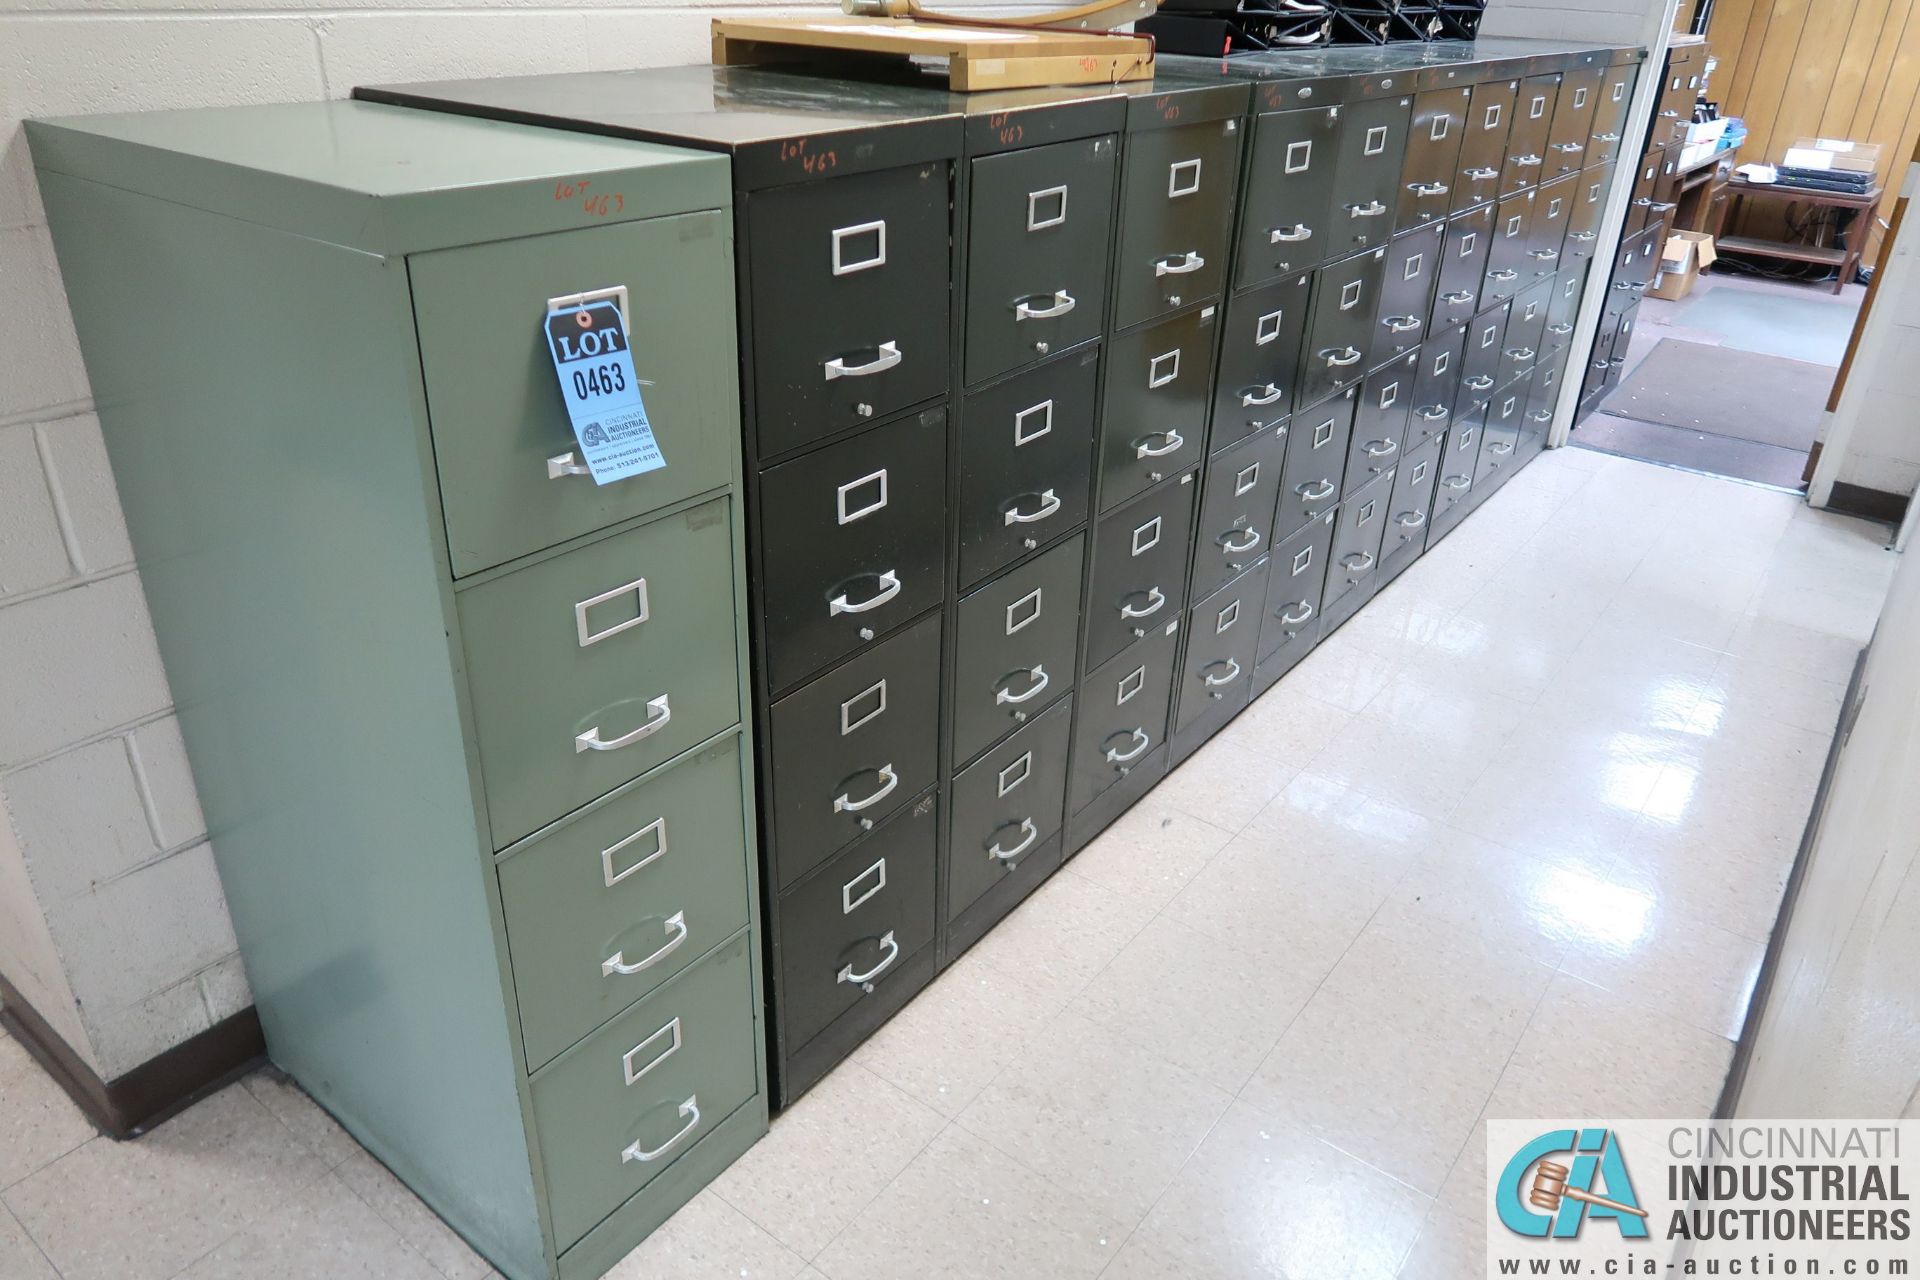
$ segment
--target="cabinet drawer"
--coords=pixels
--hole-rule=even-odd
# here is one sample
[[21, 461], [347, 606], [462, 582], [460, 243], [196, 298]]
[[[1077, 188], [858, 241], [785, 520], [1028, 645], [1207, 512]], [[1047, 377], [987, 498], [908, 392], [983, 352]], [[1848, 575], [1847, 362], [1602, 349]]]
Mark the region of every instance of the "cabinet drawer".
[[1490, 245], [1495, 206], [1488, 203], [1449, 219], [1436, 290], [1430, 334], [1464, 325], [1478, 308]]
[[1561, 381], [1566, 366], [1567, 352], [1563, 350], [1543, 362], [1536, 369], [1523, 405], [1517, 461], [1522, 463], [1543, 450], [1558, 401]]
[[689, 510], [525, 567], [459, 594], [458, 605], [478, 747], [495, 845], [502, 848], [739, 721], [730, 500], [720, 497]]
[[1105, 308], [1116, 168], [1116, 144], [1112, 136], [1064, 142], [979, 158], [971, 162], [965, 377], [971, 385], [1099, 335]]
[[652, 1180], [756, 1093], [759, 1055], [754, 1033], [755, 1002], [749, 937], [744, 932], [553, 1062], [530, 1081], [532, 1106], [555, 1239], [563, 1250]]
[[932, 616], [773, 704], [770, 715], [774, 843], [778, 884], [789, 886], [827, 857], [901, 808], [937, 779], [940, 619]]
[[837, 1017], [880, 986], [934, 938], [937, 807], [929, 795], [881, 826], [798, 886], [782, 893], [779, 907], [784, 1041], [789, 1058]]
[[1571, 341], [1586, 276], [1585, 268], [1571, 267], [1557, 275], [1550, 291], [1545, 325], [1542, 338], [1543, 352], [1550, 352], [1566, 348]]
[[1096, 525], [1086, 626], [1086, 667], [1093, 668], [1177, 615], [1184, 605], [1193, 518], [1192, 475], [1162, 485], [1105, 517]]
[[1598, 94], [1597, 104], [1592, 124], [1591, 141], [1585, 156], [1588, 167], [1618, 159], [1623, 142], [1624, 129], [1638, 72], [1637, 66], [1629, 63], [1606, 68]]
[[1415, 96], [1398, 197], [1397, 224], [1402, 229], [1445, 218], [1451, 208], [1465, 124], [1472, 96], [1471, 87], [1434, 89]]
[[976, 582], [1087, 519], [1100, 354], [1098, 347], [1033, 369], [965, 396], [960, 423], [960, 580], [963, 585]]
[[1202, 458], [1217, 308], [1206, 305], [1110, 339], [1104, 369], [1100, 504], [1104, 512]]
[[1527, 255], [1532, 242], [1531, 231], [1538, 189], [1530, 189], [1499, 200], [1496, 210], [1482, 292], [1482, 306], [1508, 299], [1522, 287], [1531, 275], [1532, 261]]
[[1269, 550], [1286, 449], [1288, 426], [1284, 423], [1268, 428], [1210, 460], [1203, 492], [1190, 595], [1204, 596], [1248, 568]]
[[1242, 219], [1236, 280], [1243, 287], [1277, 276], [1305, 271], [1337, 251], [1329, 218], [1341, 116], [1337, 106], [1270, 113], [1256, 117], [1248, 190]]
[[1548, 174], [1545, 157], [1554, 105], [1559, 89], [1561, 73], [1552, 73], [1527, 78], [1521, 82], [1514, 106], [1514, 119], [1507, 141], [1505, 162], [1502, 167], [1501, 194], [1508, 195], [1535, 186]]
[[1516, 406], [1512, 413], [1498, 414], [1499, 404], [1490, 407], [1482, 445], [1477, 461], [1473, 484], [1475, 496], [1484, 495], [1505, 481], [1512, 469], [1510, 464], [1518, 446], [1520, 414], [1517, 405], [1524, 402], [1524, 395], [1502, 396], [1502, 403], [1510, 399]]
[[1370, 586], [1378, 565], [1396, 472], [1389, 472], [1376, 478], [1343, 502], [1331, 551], [1325, 609], [1330, 613], [1334, 603], [1353, 590]]
[[1234, 118], [1130, 134], [1122, 182], [1120, 245], [1116, 263], [1114, 328], [1119, 329], [1217, 295], [1223, 282], [1235, 206], [1235, 192], [1239, 165], [1240, 119]]
[[1585, 171], [1574, 180], [1561, 263], [1563, 269], [1591, 261], [1595, 254], [1600, 220], [1615, 170], [1611, 163]]
[[1478, 465], [1485, 419], [1485, 410], [1479, 410], [1472, 417], [1461, 420], [1449, 431], [1443, 450], [1439, 479], [1433, 499], [1433, 510], [1429, 532], [1429, 543], [1456, 519], [1471, 492]]
[[1462, 416], [1464, 405], [1484, 404], [1498, 385], [1505, 364], [1503, 342], [1509, 303], [1504, 302], [1475, 317], [1468, 329], [1462, 355], [1459, 396], [1455, 404], [1455, 418]]
[[966, 762], [1069, 691], [1078, 649], [1081, 589], [1085, 536], [1078, 535], [962, 598], [957, 605], [957, 640], [954, 664], [953, 759]]
[[948, 169], [944, 163], [930, 163], [752, 193], [746, 199], [750, 241], [755, 406], [752, 416], [760, 457], [774, 456], [944, 394], [947, 386], [949, 302], [947, 289], [927, 286], [950, 278]]
[[738, 738], [731, 738], [618, 791], [503, 857], [498, 874], [527, 1063], [534, 1070], [640, 997], [655, 989], [748, 923], [747, 858]]
[[1501, 193], [1501, 171], [1505, 160], [1519, 80], [1484, 82], [1474, 87], [1464, 132], [1452, 205], [1456, 212], [1491, 201]]
[[1258, 571], [1246, 573], [1192, 607], [1173, 729], [1176, 734], [1223, 705], [1243, 706], [1248, 700], [1265, 595], [1266, 575]]
[[1145, 640], [1090, 672], [1082, 684], [1078, 699], [1069, 795], [1070, 812], [1077, 813], [1108, 789], [1123, 779], [1165, 741], [1174, 678], [1179, 626], [1175, 619], [1155, 627]]
[[[458, 578], [718, 487], [730, 479], [729, 443], [738, 425], [731, 255], [725, 215], [711, 211], [416, 254], [407, 259], [452, 570]], [[602, 486], [559, 469], [580, 462], [542, 327], [549, 297], [617, 286], [628, 288], [630, 342], [646, 410], [666, 466]]]
[[1072, 701], [1064, 698], [954, 778], [949, 850], [947, 915], [950, 922], [1018, 867], [1062, 828], [1067, 783]]
[[1274, 529], [1275, 540], [1287, 538], [1314, 517], [1332, 508], [1339, 500], [1353, 428], [1357, 390], [1350, 388], [1346, 393], [1301, 412], [1291, 422]]
[[1310, 304], [1312, 275], [1301, 273], [1234, 297], [1228, 300], [1208, 445], [1215, 452], [1285, 417], [1298, 402], [1302, 346]]
[[1435, 437], [1406, 455], [1396, 472], [1389, 503], [1389, 512], [1383, 538], [1382, 561], [1389, 559], [1404, 546], [1421, 547], [1424, 543], [1431, 512], [1431, 504], [1442, 460], [1443, 441]]
[[1412, 98], [1385, 97], [1351, 103], [1346, 109], [1339, 136], [1329, 219], [1333, 226], [1329, 253], [1336, 256], [1384, 245], [1392, 234], [1399, 201], [1399, 184], [1411, 114]]
[[1358, 380], [1366, 371], [1366, 357], [1372, 345], [1372, 332], [1378, 315], [1387, 251], [1383, 248], [1325, 266], [1319, 271], [1304, 352], [1301, 399], [1308, 404]]
[[761, 599], [768, 684], [775, 690], [787, 688], [939, 602], [943, 593], [946, 466], [944, 410], [935, 410], [902, 419], [771, 469], [760, 477], [759, 504], [763, 570]]
[[1536, 197], [1535, 210], [1530, 233], [1532, 244], [1528, 251], [1528, 272], [1535, 281], [1557, 273], [1562, 256], [1572, 208], [1578, 197], [1580, 178], [1578, 174], [1571, 174], [1541, 186]]
[[1606, 67], [1581, 67], [1563, 73], [1553, 112], [1553, 119], [1548, 136], [1544, 177], [1548, 179], [1577, 171], [1586, 163], [1585, 155], [1591, 140], [1593, 124]]
[[1396, 466], [1408, 426], [1414, 387], [1420, 372], [1420, 353], [1415, 350], [1370, 374], [1356, 396], [1355, 418], [1342, 486], [1343, 493], [1350, 493]]
[[1338, 513], [1330, 510], [1277, 545], [1271, 558], [1255, 666], [1267, 668], [1279, 653], [1292, 647], [1309, 648], [1318, 634], [1318, 621]]
[[1379, 307], [1367, 367], [1371, 369], [1388, 360], [1410, 351], [1420, 343], [1431, 313], [1436, 281], [1443, 257], [1445, 230], [1443, 224], [1436, 222], [1397, 236], [1390, 244], [1385, 262]]
[[1515, 297], [1510, 305], [1507, 325], [1502, 339], [1508, 375], [1520, 364], [1530, 368], [1545, 344], [1547, 319], [1556, 286], [1555, 278], [1540, 281]]
[[1451, 418], [1459, 387], [1461, 354], [1465, 337], [1464, 331], [1458, 330], [1429, 341], [1419, 352], [1420, 370], [1414, 386], [1407, 433], [1403, 448], [1403, 453], [1444, 432]]

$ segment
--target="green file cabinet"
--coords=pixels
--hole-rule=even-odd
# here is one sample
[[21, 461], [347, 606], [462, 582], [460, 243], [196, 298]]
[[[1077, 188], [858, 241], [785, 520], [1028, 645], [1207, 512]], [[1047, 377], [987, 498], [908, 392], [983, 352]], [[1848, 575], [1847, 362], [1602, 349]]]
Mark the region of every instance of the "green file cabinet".
[[[767, 1088], [746, 649], [731, 185], [726, 160], [693, 152], [355, 102], [101, 117], [31, 124], [28, 134], [148, 598], [271, 1055], [509, 1278], [598, 1276], [766, 1130]], [[581, 470], [541, 330], [548, 308], [599, 290], [624, 290], [632, 350], [665, 467], [603, 486]]]

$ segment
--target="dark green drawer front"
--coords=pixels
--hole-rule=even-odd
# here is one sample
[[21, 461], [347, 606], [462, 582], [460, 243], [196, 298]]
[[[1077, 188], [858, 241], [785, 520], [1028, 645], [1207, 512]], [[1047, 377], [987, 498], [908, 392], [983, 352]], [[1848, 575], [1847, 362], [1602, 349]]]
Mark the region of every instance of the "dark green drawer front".
[[1104, 512], [1203, 458], [1217, 309], [1207, 305], [1110, 339], [1103, 374], [1100, 506]]
[[1269, 551], [1289, 429], [1283, 422], [1210, 459], [1202, 497], [1190, 595], [1202, 597], [1249, 568]]
[[1452, 206], [1456, 212], [1482, 204], [1497, 197], [1501, 190], [1501, 173], [1505, 158], [1519, 81], [1486, 81], [1475, 86], [1466, 121]]
[[981, 158], [971, 161], [965, 377], [972, 385], [1097, 336], [1104, 316], [1116, 172], [1116, 145], [1112, 136], [1059, 143]]
[[1585, 154], [1590, 143], [1598, 101], [1606, 71], [1605, 67], [1583, 67], [1564, 72], [1548, 138], [1545, 179], [1577, 171], [1586, 163]]
[[1331, 554], [1324, 609], [1331, 613], [1333, 604], [1354, 589], [1370, 586], [1378, 566], [1396, 472], [1390, 472], [1377, 478], [1344, 501], [1340, 512]]
[[1550, 296], [1543, 342], [1543, 353], [1564, 349], [1570, 344], [1586, 275], [1584, 264], [1571, 264], [1556, 277]]
[[562, 1252], [652, 1179], [756, 1093], [759, 1055], [755, 1037], [755, 1007], [748, 935], [744, 932], [532, 1077], [532, 1105], [555, 1238]]
[[1526, 255], [1533, 244], [1531, 231], [1538, 189], [1530, 188], [1522, 192], [1503, 198], [1496, 206], [1486, 272], [1482, 287], [1482, 304], [1491, 304], [1511, 297], [1522, 288], [1531, 277], [1532, 260]]
[[1259, 115], [1254, 122], [1254, 149], [1240, 234], [1236, 282], [1243, 287], [1283, 274], [1304, 271], [1339, 251], [1333, 240], [1329, 214], [1341, 114], [1338, 107], [1286, 111]]
[[1207, 448], [1214, 453], [1286, 417], [1298, 402], [1302, 345], [1310, 306], [1312, 275], [1303, 273], [1235, 296], [1228, 301]]
[[1388, 560], [1404, 545], [1423, 546], [1431, 514], [1432, 500], [1442, 459], [1443, 442], [1436, 437], [1408, 453], [1397, 470], [1390, 499], [1389, 519], [1383, 540], [1382, 561]]
[[1623, 142], [1623, 132], [1638, 71], [1637, 66], [1630, 63], [1607, 67], [1604, 75], [1592, 124], [1591, 141], [1585, 156], [1585, 162], [1589, 167], [1614, 161], [1618, 156]]
[[849, 849], [798, 886], [782, 894], [780, 904], [781, 996], [785, 1055], [791, 1057], [838, 1016], [880, 987], [923, 947], [932, 942], [935, 928], [936, 803], [928, 795]]
[[503, 858], [498, 873], [527, 1061], [534, 1070], [637, 999], [653, 991], [748, 922], [747, 857], [738, 738], [732, 737], [647, 779], [629, 785]]
[[1356, 413], [1342, 486], [1343, 493], [1349, 493], [1396, 466], [1407, 434], [1414, 393], [1420, 370], [1420, 354], [1415, 350], [1370, 374], [1356, 396]]
[[953, 920], [1010, 873], [1060, 829], [1063, 822], [1073, 701], [1069, 697], [1058, 702], [954, 778], [948, 873], [948, 920]]
[[1412, 99], [1387, 97], [1348, 105], [1341, 126], [1332, 195], [1330, 256], [1338, 256], [1386, 244], [1393, 231], [1399, 200], [1399, 183], [1412, 111]]
[[1115, 328], [1126, 328], [1152, 317], [1218, 295], [1224, 277], [1235, 207], [1241, 119], [1227, 119], [1131, 134], [1122, 180], [1120, 246], [1115, 265]]
[[[718, 487], [729, 481], [731, 444], [738, 422], [730, 239], [724, 214], [706, 212], [416, 254], [408, 262], [453, 574], [464, 576]], [[666, 466], [603, 486], [560, 469], [580, 461], [541, 326], [549, 297], [616, 286], [628, 288], [631, 344], [644, 402]]]
[[1191, 475], [1166, 483], [1099, 521], [1094, 535], [1086, 632], [1086, 666], [1093, 667], [1178, 616], [1184, 606], [1194, 514], [1194, 486]]
[[1302, 400], [1310, 404], [1357, 381], [1365, 374], [1377, 319], [1387, 251], [1382, 248], [1320, 268], [1303, 355]]
[[1261, 570], [1246, 573], [1193, 607], [1188, 625], [1188, 637], [1173, 729], [1176, 734], [1223, 704], [1244, 705], [1248, 699], [1261, 620], [1267, 576]]
[[954, 663], [953, 760], [966, 762], [1068, 691], [1078, 648], [1084, 535], [1078, 535], [959, 600], [957, 611], [957, 643]]
[[1166, 742], [1180, 627], [1177, 618], [1155, 627], [1145, 639], [1087, 675], [1077, 695], [1078, 708], [1070, 780], [1070, 811], [1077, 813], [1126, 776]]
[[1510, 302], [1502, 302], [1477, 316], [1469, 325], [1461, 359], [1460, 388], [1455, 406], [1455, 417], [1460, 417], [1468, 404], [1485, 404], [1496, 387], [1505, 363], [1503, 342]]
[[1310, 647], [1317, 630], [1333, 536], [1337, 522], [1337, 512], [1331, 510], [1277, 545], [1271, 559], [1255, 664], [1264, 668], [1276, 654], [1289, 647]]
[[1357, 390], [1350, 387], [1347, 392], [1297, 414], [1291, 424], [1274, 529], [1275, 539], [1285, 539], [1339, 501], [1353, 428]]
[[1414, 102], [1412, 121], [1402, 170], [1397, 225], [1402, 229], [1445, 217], [1452, 205], [1452, 197], [1467, 112], [1473, 92], [1470, 87], [1434, 89], [1417, 95]]
[[1443, 261], [1445, 231], [1442, 223], [1436, 222], [1399, 235], [1390, 243], [1367, 368], [1372, 368], [1419, 345], [1429, 327], [1438, 273]]
[[790, 885], [832, 854], [896, 812], [937, 779], [940, 645], [940, 618], [935, 614], [776, 702], [772, 706], [769, 752], [772, 763], [773, 809], [771, 817], [778, 884]]
[[1501, 177], [1501, 189], [1503, 196], [1536, 185], [1551, 173], [1545, 160], [1554, 105], [1558, 95], [1561, 76], [1558, 72], [1526, 78], [1521, 82], [1513, 110], [1513, 125], [1507, 140], [1507, 151]]
[[1478, 309], [1490, 247], [1495, 205], [1485, 204], [1449, 219], [1440, 272], [1436, 286], [1431, 333], [1465, 324]]
[[458, 603], [475, 727], [495, 845], [502, 848], [739, 721], [738, 675], [734, 658], [735, 598], [729, 499], [722, 498], [523, 568], [459, 594]]
[[1595, 256], [1600, 218], [1613, 178], [1614, 166], [1611, 161], [1585, 171], [1575, 179], [1562, 257], [1562, 268], [1589, 262]]
[[1090, 498], [1092, 447], [1097, 406], [1100, 353], [1097, 347], [1021, 373], [965, 396], [960, 419], [960, 583], [969, 586], [1086, 520]]
[[757, 192], [748, 197], [755, 404], [752, 416], [760, 457], [774, 456], [942, 395], [947, 388], [949, 303], [947, 289], [928, 285], [950, 278], [949, 181], [946, 163], [932, 163]]
[[1537, 281], [1557, 272], [1562, 259], [1572, 211], [1579, 199], [1581, 180], [1577, 174], [1570, 174], [1541, 187], [1536, 197], [1536, 213], [1531, 230], [1533, 243], [1528, 252], [1531, 278]]
[[1420, 370], [1414, 386], [1411, 411], [1403, 451], [1407, 451], [1444, 432], [1450, 420], [1459, 387], [1461, 354], [1464, 343], [1464, 329], [1456, 329], [1429, 342], [1419, 352]]

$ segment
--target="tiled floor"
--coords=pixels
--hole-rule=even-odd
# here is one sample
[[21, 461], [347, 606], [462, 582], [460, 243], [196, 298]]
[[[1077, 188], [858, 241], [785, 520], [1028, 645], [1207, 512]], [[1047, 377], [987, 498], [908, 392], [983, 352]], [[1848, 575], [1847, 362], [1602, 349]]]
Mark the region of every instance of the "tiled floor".
[[[1891, 568], [1879, 528], [1810, 512], [1786, 496], [1578, 450], [1557, 450], [1534, 464], [1064, 871], [783, 1118], [767, 1139], [618, 1268], [619, 1280], [725, 1277], [1214, 1280], [1479, 1277], [1484, 1115], [1700, 1116], [1712, 1107], [1856, 650], [1869, 632]], [[229, 1088], [132, 1145], [100, 1140], [19, 1049], [0, 1037], [0, 1280], [483, 1278], [489, 1270], [295, 1089], [266, 1073]]]

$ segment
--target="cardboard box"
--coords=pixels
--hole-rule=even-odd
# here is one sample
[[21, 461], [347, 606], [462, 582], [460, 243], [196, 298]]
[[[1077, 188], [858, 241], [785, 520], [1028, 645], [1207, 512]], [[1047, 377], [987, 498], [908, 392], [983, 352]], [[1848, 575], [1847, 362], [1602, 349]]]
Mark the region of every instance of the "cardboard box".
[[1658, 277], [1648, 292], [1652, 296], [1672, 301], [1688, 297], [1700, 273], [1717, 259], [1713, 236], [1704, 233], [1678, 230], [1670, 234], [1663, 247]]
[[[1821, 153], [1825, 156], [1824, 163], [1814, 162], [1803, 167], [1829, 168], [1845, 172], [1878, 174], [1882, 148], [1877, 144], [1835, 139], [1813, 139], [1801, 138], [1792, 143], [1792, 150]], [[1791, 164], [1792, 160], [1782, 161]]]

